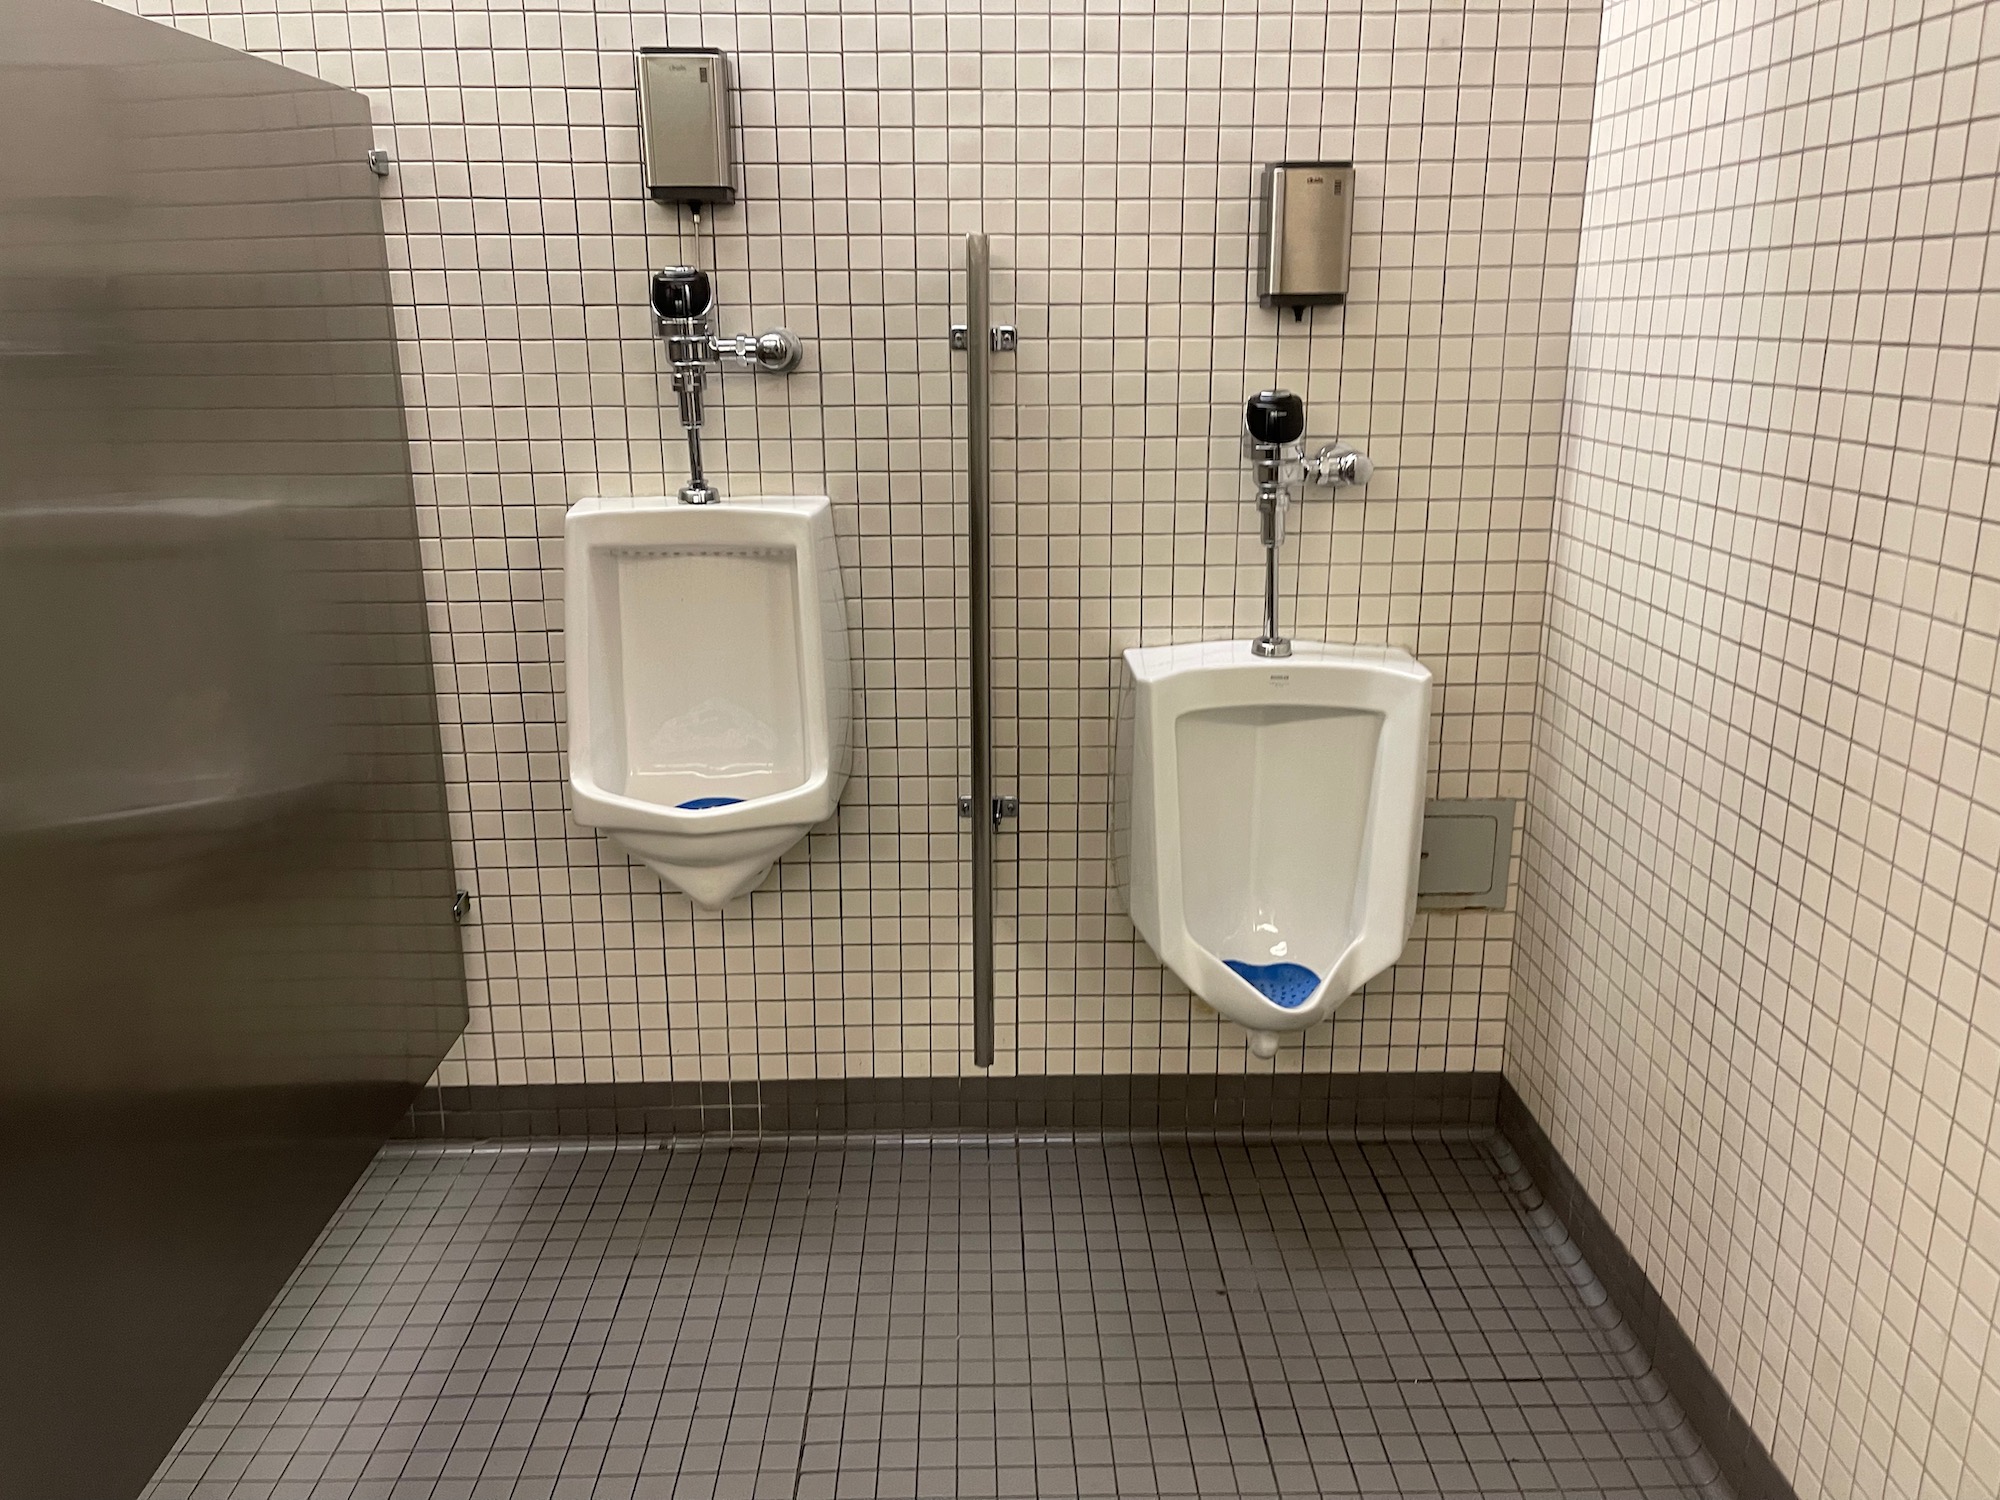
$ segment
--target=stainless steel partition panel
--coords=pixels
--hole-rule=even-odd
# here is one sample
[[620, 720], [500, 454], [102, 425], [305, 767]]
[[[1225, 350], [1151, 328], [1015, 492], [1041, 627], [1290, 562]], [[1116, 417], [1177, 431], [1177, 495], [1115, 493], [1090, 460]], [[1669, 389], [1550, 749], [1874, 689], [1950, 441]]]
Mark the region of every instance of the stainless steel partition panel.
[[967, 295], [966, 304], [968, 487], [967, 557], [969, 602], [972, 865], [971, 869], [974, 1060], [978, 1067], [992, 1066], [995, 1050], [994, 870], [997, 821], [992, 765], [990, 519], [992, 479], [990, 443], [990, 250], [986, 234], [970, 234], [966, 242]]
[[0, 1349], [0, 1496], [109, 1500], [137, 1494], [201, 1397], [459, 1030], [466, 1015], [428, 638], [367, 106], [360, 96], [86, 0], [9, 0], [0, 7]]

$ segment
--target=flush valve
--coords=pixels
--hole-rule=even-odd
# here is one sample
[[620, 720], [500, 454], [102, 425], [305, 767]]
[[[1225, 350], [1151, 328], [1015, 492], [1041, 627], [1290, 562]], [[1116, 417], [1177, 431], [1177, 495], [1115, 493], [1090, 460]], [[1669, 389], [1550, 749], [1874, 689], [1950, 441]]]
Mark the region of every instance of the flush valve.
[[1263, 631], [1251, 645], [1255, 655], [1279, 659], [1291, 655], [1291, 642], [1278, 633], [1278, 549], [1284, 538], [1286, 513], [1291, 499], [1291, 482], [1297, 477], [1326, 488], [1366, 484], [1374, 472], [1371, 460], [1344, 442], [1327, 443], [1311, 458], [1304, 457], [1299, 446], [1306, 426], [1302, 398], [1282, 388], [1258, 392], [1245, 403], [1244, 444], [1252, 462], [1260, 524], [1260, 541], [1265, 551]]
[[694, 267], [671, 267], [654, 272], [650, 298], [660, 334], [666, 341], [681, 422], [689, 445], [690, 478], [679, 494], [683, 504], [710, 504], [720, 497], [704, 475], [699, 434], [705, 418], [705, 384], [709, 364], [733, 361], [742, 367], [769, 373], [789, 373], [800, 365], [804, 351], [803, 342], [790, 330], [779, 328], [758, 335], [718, 336], [713, 327], [713, 288], [708, 274]]
[[1267, 389], [1251, 397], [1245, 405], [1245, 437], [1253, 465], [1260, 524], [1260, 541], [1265, 550], [1264, 628], [1251, 647], [1260, 656], [1280, 658], [1291, 655], [1291, 643], [1277, 632], [1277, 554], [1284, 535], [1285, 514], [1290, 499], [1285, 469], [1306, 429], [1302, 398], [1285, 389]]

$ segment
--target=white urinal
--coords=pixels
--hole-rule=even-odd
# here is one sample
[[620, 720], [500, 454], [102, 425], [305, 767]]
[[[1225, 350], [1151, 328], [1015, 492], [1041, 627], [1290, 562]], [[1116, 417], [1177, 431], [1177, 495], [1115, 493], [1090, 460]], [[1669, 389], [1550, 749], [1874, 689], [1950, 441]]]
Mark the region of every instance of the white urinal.
[[1270, 1057], [1281, 1033], [1312, 1026], [1400, 956], [1413, 919], [1424, 799], [1431, 673], [1407, 654], [1392, 647], [1336, 646], [1300, 641], [1287, 659], [1258, 658], [1244, 641], [1128, 650], [1119, 744], [1119, 875], [1135, 927], [1173, 972], [1203, 1001], [1250, 1031], [1253, 1051]]
[[844, 601], [827, 498], [749, 499], [695, 507], [672, 498], [584, 499], [566, 516], [566, 636], [570, 777], [575, 821], [602, 831], [703, 906], [716, 907], [755, 888], [782, 854], [835, 811], [848, 772], [849, 665]]

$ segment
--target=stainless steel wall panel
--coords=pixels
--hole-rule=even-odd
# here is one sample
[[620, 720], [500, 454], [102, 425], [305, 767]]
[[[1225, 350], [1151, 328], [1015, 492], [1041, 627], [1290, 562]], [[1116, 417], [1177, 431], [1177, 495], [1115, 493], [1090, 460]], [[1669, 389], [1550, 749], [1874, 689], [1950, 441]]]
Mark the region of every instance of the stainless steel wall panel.
[[229, 1355], [463, 1024], [464, 997], [426, 621], [367, 107], [358, 95], [83, 0], [10, 0], [0, 13], [0, 1323], [0, 1495], [99, 1500], [136, 1493]]

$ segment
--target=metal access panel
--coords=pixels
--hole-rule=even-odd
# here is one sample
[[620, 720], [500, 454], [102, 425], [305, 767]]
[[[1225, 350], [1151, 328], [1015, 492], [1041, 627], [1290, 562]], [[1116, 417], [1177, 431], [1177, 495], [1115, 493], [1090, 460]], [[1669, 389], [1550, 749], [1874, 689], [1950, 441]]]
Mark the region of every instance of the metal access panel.
[[1418, 906], [1432, 909], [1506, 909], [1516, 808], [1514, 799], [1431, 800], [1426, 810], [1419, 867]]

